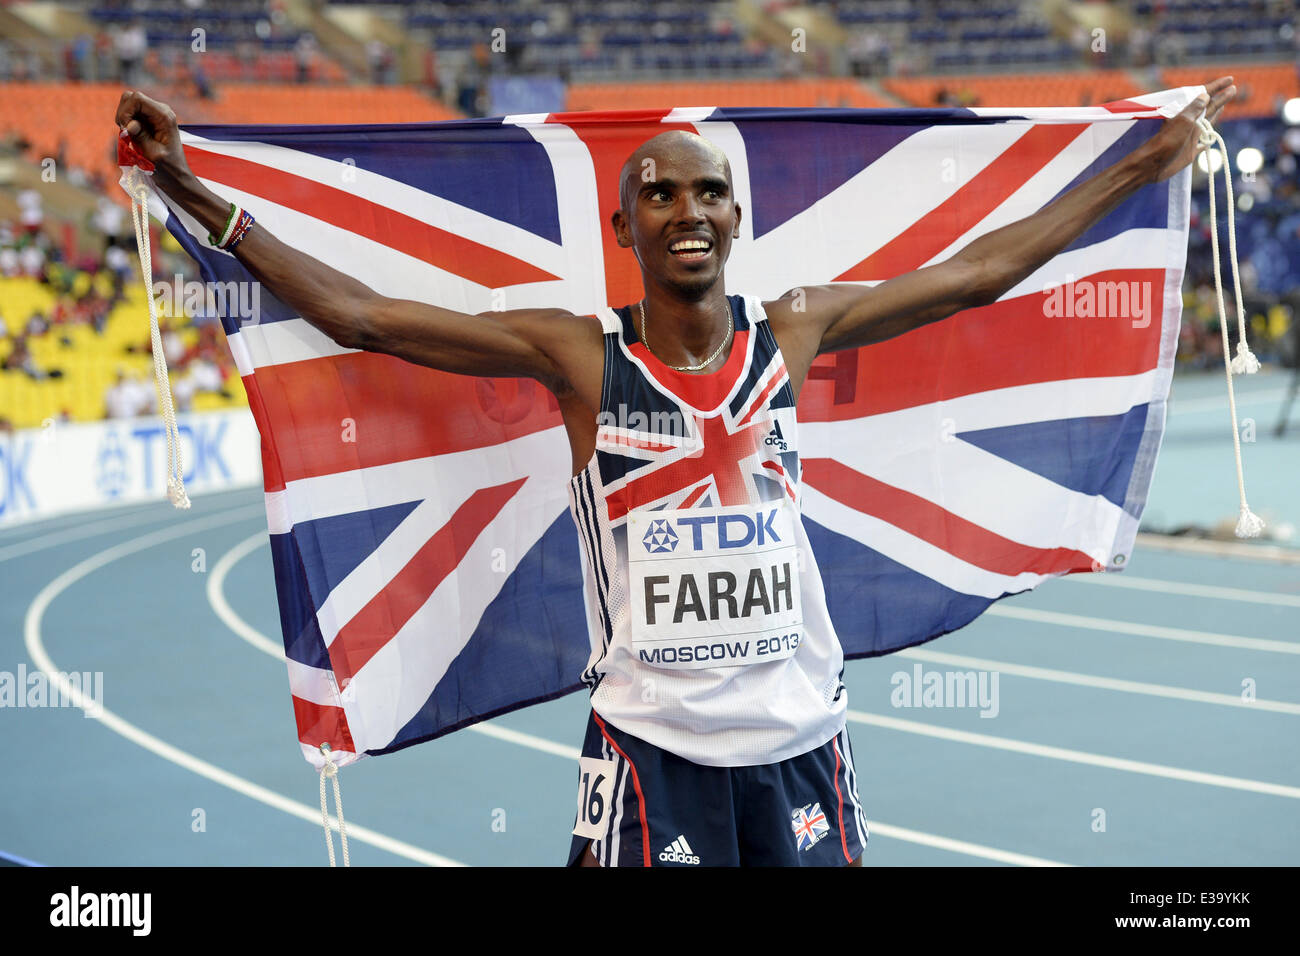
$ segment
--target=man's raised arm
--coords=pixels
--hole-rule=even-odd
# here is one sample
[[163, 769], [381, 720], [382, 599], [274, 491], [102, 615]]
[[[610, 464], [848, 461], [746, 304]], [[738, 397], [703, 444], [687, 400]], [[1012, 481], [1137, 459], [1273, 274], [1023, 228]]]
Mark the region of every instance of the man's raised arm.
[[[244, 267], [275, 296], [342, 346], [388, 353], [415, 363], [462, 374], [535, 378], [553, 389], [564, 386], [559, 367], [538, 344], [557, 333], [555, 320], [570, 314], [561, 310], [537, 309], [487, 313], [474, 316], [418, 302], [385, 297], [353, 278], [281, 242], [259, 223], [239, 242], [234, 254]], [[199, 181], [185, 160], [174, 112], [166, 105], [137, 92], [123, 93], [115, 117], [146, 159], [155, 164], [154, 184], [215, 236], [225, 229], [230, 206]]]
[[1197, 153], [1198, 119], [1203, 113], [1212, 123], [1235, 92], [1230, 76], [1207, 83], [1208, 96], [1202, 94], [1179, 114], [1166, 120], [1158, 133], [1132, 153], [1032, 215], [979, 237], [946, 261], [910, 272], [869, 288], [840, 284], [806, 289], [806, 320], [789, 324], [819, 354], [860, 347], [885, 340], [969, 308], [992, 303], [1070, 245], [1078, 237], [1142, 186], [1167, 179], [1188, 165]]

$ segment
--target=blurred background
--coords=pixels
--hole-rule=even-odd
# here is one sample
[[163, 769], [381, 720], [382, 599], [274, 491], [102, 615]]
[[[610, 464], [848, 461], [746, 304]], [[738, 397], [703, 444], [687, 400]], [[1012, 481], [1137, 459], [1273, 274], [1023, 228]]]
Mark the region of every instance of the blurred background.
[[[82, 0], [53, 3], [0, 0], [0, 432], [147, 415], [155, 404], [144, 296], [126, 196], [117, 184], [112, 113], [123, 88], [138, 87], [172, 104], [184, 124], [409, 122], [526, 112], [694, 105], [875, 107], [1091, 105], [1232, 73], [1240, 92], [1218, 123], [1231, 151], [1243, 293], [1253, 348], [1265, 363], [1266, 385], [1243, 397], [1244, 441], [1300, 442], [1300, 423], [1291, 424], [1300, 301], [1300, 44], [1295, 3], [1266, 0], [1071, 2], [1064, 0], [812, 0], [808, 2], [461, 0], [438, 3], [335, 3], [318, 0]], [[1197, 171], [1174, 408], [1185, 393], [1205, 417], [1191, 425], [1192, 455], [1204, 455], [1207, 434], [1221, 463], [1230, 441], [1203, 169]], [[200, 314], [165, 316], [163, 342], [180, 411], [209, 412], [240, 408], [247, 400], [216, 323]], [[1233, 497], [1209, 512], [1178, 484], [1147, 513], [1148, 529], [1215, 532], [1214, 524], [1234, 514]], [[198, 278], [193, 262], [153, 223], [154, 279]], [[1279, 500], [1289, 503], [1293, 454], [1266, 463]], [[0, 497], [0, 521], [15, 517], [25, 502], [12, 477]], [[1295, 514], [1272, 514], [1273, 539], [1294, 544]]]

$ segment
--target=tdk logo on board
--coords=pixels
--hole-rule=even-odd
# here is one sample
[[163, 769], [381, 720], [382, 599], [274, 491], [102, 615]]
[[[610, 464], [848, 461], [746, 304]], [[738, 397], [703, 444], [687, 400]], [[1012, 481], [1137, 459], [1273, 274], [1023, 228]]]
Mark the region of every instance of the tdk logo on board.
[[649, 553], [666, 553], [674, 551], [679, 541], [678, 537], [670, 522], [665, 519], [653, 519], [649, 528], [643, 538], [643, 543]]

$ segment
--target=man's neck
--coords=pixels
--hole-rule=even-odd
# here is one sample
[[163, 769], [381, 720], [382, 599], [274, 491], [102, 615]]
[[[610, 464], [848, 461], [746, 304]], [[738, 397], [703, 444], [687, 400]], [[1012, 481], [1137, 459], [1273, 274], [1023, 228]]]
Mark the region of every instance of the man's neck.
[[661, 362], [675, 366], [688, 366], [700, 364], [717, 350], [726, 339], [730, 315], [723, 284], [720, 280], [698, 300], [681, 298], [657, 287], [649, 287], [643, 303], [644, 321], [640, 309], [633, 308], [633, 317], [643, 342]]

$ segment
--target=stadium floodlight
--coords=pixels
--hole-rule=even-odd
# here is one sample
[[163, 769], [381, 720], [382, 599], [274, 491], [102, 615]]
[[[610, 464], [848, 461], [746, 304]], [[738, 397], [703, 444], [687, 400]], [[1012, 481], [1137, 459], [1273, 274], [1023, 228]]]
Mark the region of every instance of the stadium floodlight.
[[1216, 147], [1202, 151], [1196, 156], [1196, 162], [1199, 169], [1203, 172], [1212, 173], [1216, 173], [1221, 169], [1223, 162], [1222, 155]]
[[1263, 165], [1263, 155], [1260, 150], [1252, 147], [1247, 147], [1240, 150], [1237, 155], [1236, 162], [1238, 172], [1245, 174], [1252, 174], [1259, 171]]
[[1282, 118], [1287, 124], [1294, 125], [1300, 125], [1300, 98], [1291, 98], [1284, 103], [1282, 110]]

